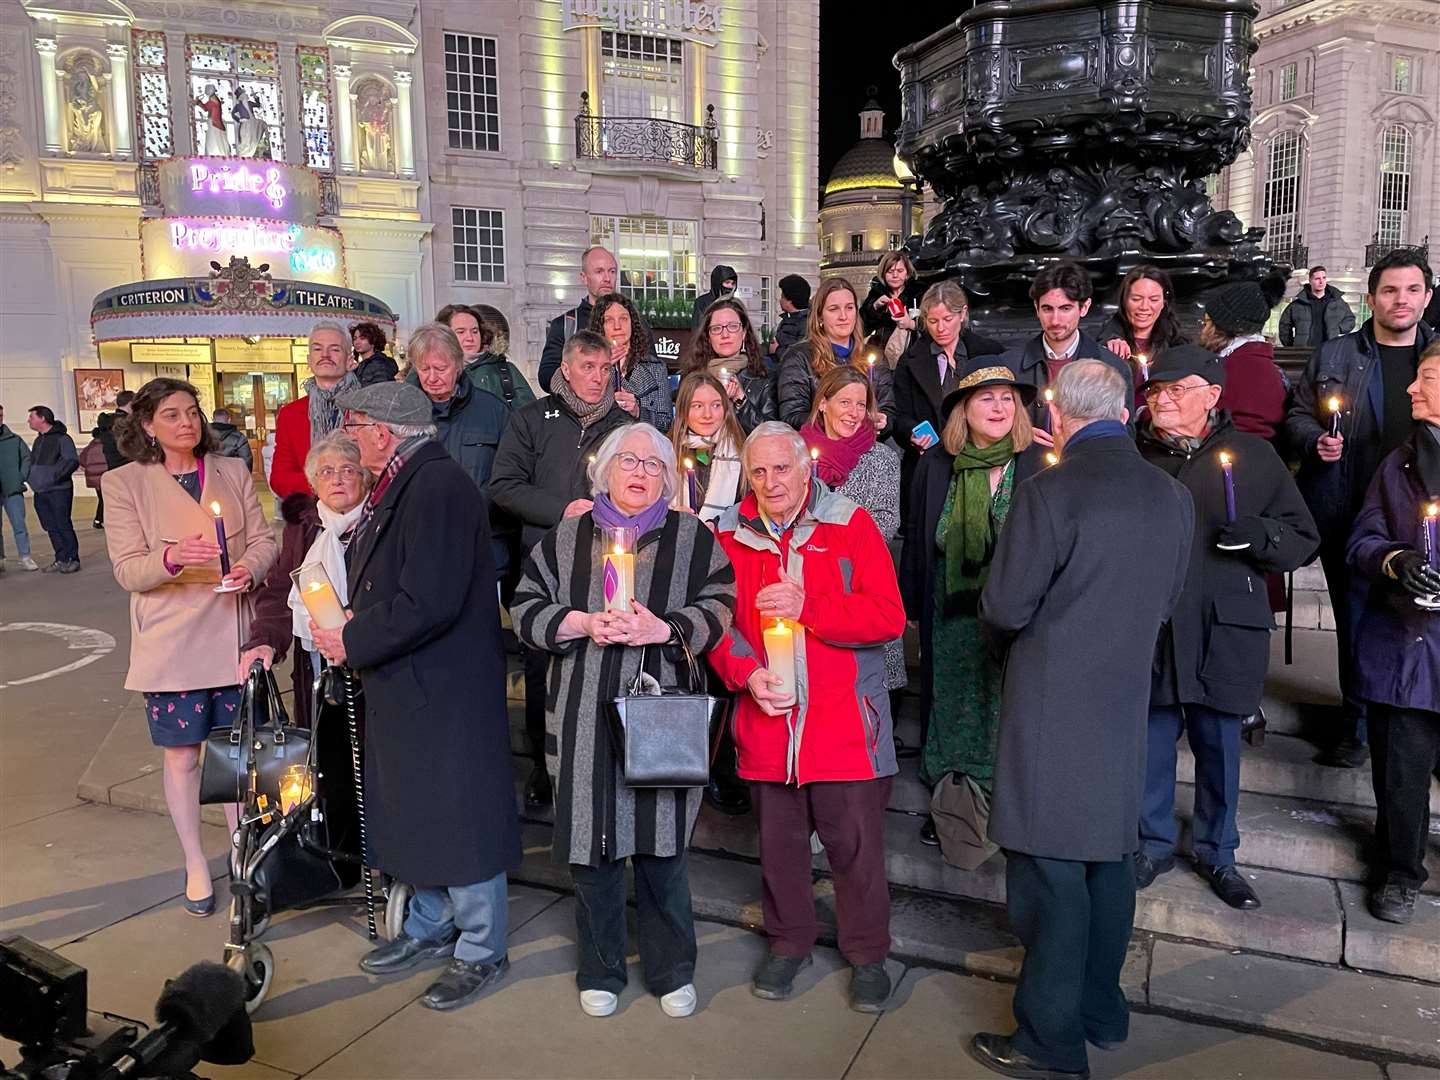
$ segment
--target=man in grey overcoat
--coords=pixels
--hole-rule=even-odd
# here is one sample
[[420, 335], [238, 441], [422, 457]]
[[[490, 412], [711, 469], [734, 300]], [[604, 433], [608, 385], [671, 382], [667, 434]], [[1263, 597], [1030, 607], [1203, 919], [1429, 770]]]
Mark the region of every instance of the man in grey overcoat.
[[977, 1062], [1010, 1077], [1088, 1077], [1086, 1042], [1107, 1047], [1127, 1039], [1128, 1012], [1119, 979], [1132, 928], [1135, 900], [1134, 859], [1145, 767], [1150, 675], [1157, 639], [1183, 588], [1194, 527], [1192, 498], [1186, 488], [1142, 459], [1125, 426], [1130, 388], [1114, 370], [1099, 361], [1079, 360], [1065, 366], [1055, 383], [1050, 417], [1061, 461], [1018, 486], [980, 601], [979, 616], [993, 647], [1006, 654], [989, 835], [1006, 853], [1007, 914], [1026, 951], [1012, 1006], [1019, 1028], [1012, 1036], [978, 1033], [968, 1048]]

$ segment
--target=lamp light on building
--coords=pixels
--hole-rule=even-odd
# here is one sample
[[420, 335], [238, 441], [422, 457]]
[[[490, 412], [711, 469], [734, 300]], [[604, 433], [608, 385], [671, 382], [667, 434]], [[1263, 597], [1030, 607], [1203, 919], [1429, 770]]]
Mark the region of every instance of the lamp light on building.
[[895, 176], [900, 182], [902, 188], [901, 203], [902, 210], [900, 242], [902, 247], [914, 230], [912, 211], [914, 199], [922, 184], [897, 151], [893, 158], [892, 165]]

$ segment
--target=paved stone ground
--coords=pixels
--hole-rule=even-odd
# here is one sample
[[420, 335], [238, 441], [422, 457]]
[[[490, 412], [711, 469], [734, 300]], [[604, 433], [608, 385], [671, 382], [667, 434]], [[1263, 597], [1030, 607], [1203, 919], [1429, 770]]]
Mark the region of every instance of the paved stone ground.
[[[428, 972], [381, 979], [362, 975], [354, 964], [368, 947], [358, 906], [320, 909], [279, 917], [265, 936], [277, 960], [276, 985], [256, 1018], [257, 1059], [245, 1067], [201, 1070], [215, 1076], [278, 1077], [987, 1077], [961, 1050], [974, 1031], [1009, 1028], [1009, 984], [928, 967], [891, 965], [897, 988], [889, 1011], [875, 1018], [845, 1008], [846, 971], [837, 953], [823, 948], [790, 1003], [764, 1003], [748, 994], [748, 976], [765, 945], [754, 933], [716, 922], [700, 923], [699, 1011], [686, 1021], [665, 1018], [635, 972], [616, 1016], [604, 1021], [584, 1017], [574, 998], [572, 901], [562, 893], [515, 884], [511, 890], [511, 973], [497, 991], [459, 1012], [441, 1016], [418, 1005]], [[0, 578], [0, 935], [23, 932], [89, 968], [91, 1005], [143, 1019], [166, 977], [201, 959], [219, 959], [225, 928], [220, 919], [194, 920], [178, 906], [184, 880], [177, 845], [166, 818], [118, 806], [85, 804], [75, 797], [78, 781], [124, 709], [137, 707], [122, 685], [126, 661], [126, 599], [110, 577], [100, 534], [90, 530], [87, 515], [81, 524], [83, 573], [62, 577], [11, 571]], [[1149, 1013], [1134, 1015], [1130, 1042], [1117, 1052], [1091, 1054], [1096, 1077], [1440, 1080], [1440, 1070], [1369, 1061], [1310, 1045]], [[55, 625], [85, 628], [114, 637], [114, 648], [73, 671], [36, 678], [98, 652], [95, 640], [58, 637]], [[1292, 997], [1286, 979], [1257, 962], [1252, 977], [1276, 980], [1276, 997]], [[221, 829], [207, 829], [207, 843], [218, 857], [225, 843]], [[0, 1058], [13, 1063], [14, 1048], [0, 1041]], [[49, 550], [36, 527], [36, 558]]]

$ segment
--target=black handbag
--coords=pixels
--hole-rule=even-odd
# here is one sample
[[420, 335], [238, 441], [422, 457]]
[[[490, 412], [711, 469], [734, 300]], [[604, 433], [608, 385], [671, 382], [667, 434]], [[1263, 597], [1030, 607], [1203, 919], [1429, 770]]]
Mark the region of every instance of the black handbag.
[[704, 684], [694, 655], [677, 627], [672, 626], [683, 650], [689, 675], [687, 689], [657, 687], [647, 692], [644, 687], [645, 645], [640, 660], [640, 666], [625, 695], [612, 700], [608, 709], [611, 731], [626, 785], [635, 788], [680, 788], [703, 787], [709, 781], [711, 726], [722, 700], [702, 692]]
[[278, 808], [281, 776], [290, 765], [306, 765], [309, 756], [310, 732], [291, 724], [283, 706], [272, 672], [257, 660], [250, 668], [235, 723], [232, 727], [211, 729], [203, 745], [199, 802], [203, 805], [246, 802], [249, 790], [249, 771], [253, 763], [256, 774], [255, 791], [268, 797], [270, 805]]

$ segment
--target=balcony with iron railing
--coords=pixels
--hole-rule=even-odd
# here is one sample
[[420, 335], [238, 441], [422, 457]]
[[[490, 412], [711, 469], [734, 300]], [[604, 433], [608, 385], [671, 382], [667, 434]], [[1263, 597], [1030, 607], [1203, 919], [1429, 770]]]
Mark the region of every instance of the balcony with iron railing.
[[1302, 243], [1301, 238], [1297, 237], [1292, 243], [1276, 242], [1266, 247], [1266, 253], [1274, 264], [1284, 266], [1292, 270], [1307, 268], [1309, 264], [1309, 253], [1308, 246]]
[[847, 251], [824, 253], [819, 264], [822, 269], [834, 267], [851, 266], [877, 265], [888, 251], [882, 250], [865, 250], [861, 251]]
[[588, 92], [582, 92], [580, 110], [575, 117], [575, 152], [578, 159], [599, 160], [641, 164], [662, 165], [712, 171], [717, 167], [718, 144], [718, 125], [714, 117], [714, 105], [706, 106], [706, 122], [700, 126], [649, 117], [599, 116], [591, 113]]
[[1380, 242], [1377, 233], [1370, 244], [1366, 244], [1364, 266], [1371, 267], [1388, 255], [1399, 250], [1411, 250], [1417, 253], [1422, 260], [1428, 263], [1429, 257], [1428, 233], [1419, 244], [1410, 244], [1391, 242]]

